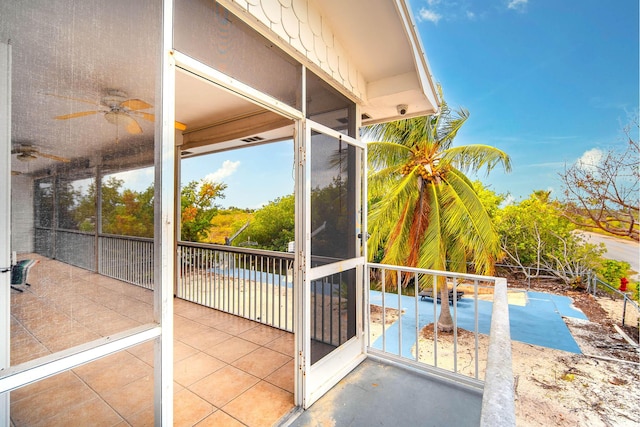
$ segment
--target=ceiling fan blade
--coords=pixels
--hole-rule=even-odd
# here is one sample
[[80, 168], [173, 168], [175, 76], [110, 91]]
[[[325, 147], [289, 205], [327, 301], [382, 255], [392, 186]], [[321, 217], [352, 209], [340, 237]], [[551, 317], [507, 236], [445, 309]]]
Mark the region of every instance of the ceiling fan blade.
[[32, 152], [22, 152], [17, 155], [17, 160], [24, 162], [29, 162], [37, 159], [38, 157]]
[[138, 99], [129, 99], [127, 100], [122, 102], [120, 105], [131, 110], [142, 110], [152, 108], [153, 106], [142, 100]]
[[155, 118], [155, 115], [150, 113], [143, 112], [139, 112], [139, 111], [135, 114], [142, 118], [148, 121], [153, 122], [154, 122]]
[[40, 151], [36, 152], [36, 155], [40, 157], [43, 157], [62, 162], [69, 163], [70, 161], [70, 159], [58, 156], [40, 152], [38, 152]]
[[[156, 119], [155, 118], [154, 114], [142, 112], [137, 112], [138, 115], [144, 119], [152, 122]], [[186, 125], [180, 122], [176, 121], [175, 122], [175, 128], [182, 131], [186, 130]]]
[[71, 100], [81, 102], [98, 106], [100, 105], [99, 102], [98, 102], [91, 100], [73, 97], [67, 96], [51, 93], [45, 93], [45, 95], [50, 96], [56, 97], [58, 98]]
[[133, 117], [126, 116], [129, 120], [126, 121], [128, 122], [125, 126], [126, 131], [131, 134], [139, 134], [144, 133], [142, 129], [135, 119], [131, 118]]
[[93, 111], [87, 111], [68, 114], [54, 117], [55, 119], [60, 120], [64, 120], [81, 117], [85, 116], [92, 115], [99, 113], [100, 111], [95, 110]]

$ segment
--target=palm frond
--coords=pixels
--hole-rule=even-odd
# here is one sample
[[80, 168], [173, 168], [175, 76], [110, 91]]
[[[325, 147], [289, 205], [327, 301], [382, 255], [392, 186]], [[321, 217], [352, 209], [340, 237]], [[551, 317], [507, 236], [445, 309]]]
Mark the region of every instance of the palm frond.
[[376, 198], [380, 196], [384, 196], [388, 193], [388, 189], [398, 186], [404, 177], [404, 176], [398, 173], [398, 167], [392, 166], [378, 171], [374, 173], [370, 173], [368, 179], [368, 185], [369, 197]]
[[439, 202], [440, 196], [438, 186], [430, 182], [425, 189], [430, 204], [429, 217], [429, 225], [423, 237], [421, 244], [420, 256], [418, 260], [418, 267], [422, 268], [442, 270], [446, 270], [446, 259], [445, 242], [446, 238], [442, 226], [442, 207]]
[[425, 124], [428, 118], [423, 116], [409, 119], [405, 119], [392, 122], [378, 124], [367, 127], [364, 131], [363, 137], [373, 140], [394, 142], [404, 144], [408, 141], [413, 140], [416, 133], [423, 133]]
[[405, 162], [411, 156], [411, 148], [406, 145], [395, 142], [372, 142], [367, 145], [369, 169], [375, 171], [381, 168], [389, 167], [394, 165], [398, 165]]
[[460, 246], [467, 248], [467, 252], [471, 255], [478, 272], [488, 274], [493, 271], [493, 262], [498, 256], [500, 252], [499, 236], [495, 229], [489, 216], [473, 187], [460, 171], [452, 170], [448, 176], [447, 184], [442, 190], [447, 192], [450, 200], [445, 213], [444, 225], [448, 235]]
[[467, 263], [469, 252], [465, 246], [458, 241], [456, 241], [453, 239], [448, 239], [447, 242], [446, 252], [447, 254], [447, 271], [463, 272], [467, 272], [468, 263]]
[[411, 251], [409, 245], [405, 244], [408, 240], [412, 225], [414, 212], [411, 208], [411, 204], [408, 203], [403, 211], [401, 216], [397, 218], [397, 223], [390, 236], [386, 246], [386, 251], [382, 262], [387, 264], [398, 265], [406, 265], [406, 261]]
[[[369, 212], [369, 227], [371, 231], [370, 237], [368, 242], [370, 252], [374, 253], [382, 242], [389, 238], [389, 235], [398, 221], [406, 216], [407, 205], [414, 203], [418, 193], [417, 188], [417, 180], [411, 176], [404, 176], [395, 186], [388, 188], [385, 197], [373, 205]], [[406, 231], [399, 234], [403, 237]]]
[[506, 172], [511, 172], [511, 164], [510, 157], [505, 153], [497, 148], [486, 145], [477, 144], [449, 148], [441, 154], [441, 162], [449, 164], [462, 171], [467, 172], [477, 172], [485, 166], [487, 175], [497, 165], [502, 164]]
[[451, 115], [440, 115], [445, 118], [443, 121], [438, 123], [437, 135], [436, 137], [440, 144], [443, 150], [448, 149], [451, 145], [458, 132], [468, 118], [469, 114], [468, 110], [462, 108], [456, 111], [456, 116], [451, 118]]

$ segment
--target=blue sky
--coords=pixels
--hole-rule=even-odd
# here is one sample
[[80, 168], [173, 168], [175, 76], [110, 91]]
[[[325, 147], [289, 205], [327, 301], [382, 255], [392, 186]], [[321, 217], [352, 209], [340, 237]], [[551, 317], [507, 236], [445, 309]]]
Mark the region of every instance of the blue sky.
[[[521, 200], [537, 189], [552, 190], [555, 197], [560, 197], [561, 186], [558, 174], [565, 166], [585, 157], [597, 158], [604, 150], [625, 144], [623, 128], [638, 111], [639, 83], [638, 0], [616, 0], [609, 2], [590, 0], [409, 0], [435, 80], [443, 86], [445, 98], [452, 108], [464, 107], [470, 111], [470, 118], [457, 136], [455, 144], [489, 144], [511, 155], [513, 171], [506, 176], [500, 169], [478, 177], [494, 191], [510, 195], [512, 199]], [[183, 183], [206, 176], [229, 185], [220, 205], [256, 208], [280, 196], [293, 193], [293, 147], [290, 141], [246, 150], [239, 150], [183, 161]]]
[[294, 192], [294, 186], [293, 141], [283, 141], [266, 145], [261, 145], [248, 149], [241, 149], [187, 159], [182, 161], [182, 183], [186, 184], [191, 181], [205, 178], [215, 182], [221, 182], [226, 183], [225, 198], [216, 202], [223, 207], [258, 208], [277, 198]]
[[535, 189], [552, 190], [556, 198], [561, 196], [561, 185], [557, 175], [566, 166], [585, 156], [597, 157], [603, 150], [626, 144], [622, 129], [638, 109], [639, 86], [638, 57], [638, 0], [616, 0], [609, 2], [590, 0], [507, 0], [480, 1], [412, 0], [413, 10], [434, 77], [443, 87], [445, 98], [452, 108], [464, 107], [470, 111], [470, 117], [456, 138], [456, 144], [488, 144], [501, 149], [511, 156], [513, 169], [509, 176], [495, 169], [488, 178], [480, 176], [481, 180], [500, 193], [510, 193], [515, 200], [526, 198]]

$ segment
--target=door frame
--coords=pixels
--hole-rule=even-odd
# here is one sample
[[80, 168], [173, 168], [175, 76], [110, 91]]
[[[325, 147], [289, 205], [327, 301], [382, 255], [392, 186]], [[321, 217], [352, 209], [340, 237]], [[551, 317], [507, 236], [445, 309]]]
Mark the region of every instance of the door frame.
[[[10, 367], [10, 297], [11, 259], [11, 145], [11, 45], [0, 42], [0, 173], [2, 189], [0, 189], [0, 205], [2, 210], [0, 214], [0, 257], [0, 306], [0, 348], [0, 370]], [[0, 425], [9, 425], [9, 393], [0, 393], [0, 415]]]
[[[302, 207], [296, 215], [301, 215], [299, 232], [297, 236], [296, 247], [302, 248], [299, 254], [301, 262], [299, 266], [301, 284], [297, 299], [301, 309], [299, 319], [299, 332], [296, 336], [299, 378], [298, 384], [301, 388], [299, 405], [307, 409], [350, 372], [366, 358], [366, 326], [364, 322], [364, 291], [366, 259], [366, 249], [360, 242], [366, 220], [366, 182], [366, 144], [337, 131], [307, 119], [303, 122], [301, 155], [298, 165], [301, 170], [296, 188], [298, 192], [302, 193], [300, 198]], [[317, 267], [311, 267], [311, 138], [312, 130], [342, 141], [359, 149], [360, 156], [356, 156], [355, 176], [356, 180], [355, 202], [356, 248], [361, 248], [354, 257]], [[341, 272], [354, 269], [356, 274], [355, 305], [356, 328], [355, 335], [312, 365], [311, 352], [311, 281]]]

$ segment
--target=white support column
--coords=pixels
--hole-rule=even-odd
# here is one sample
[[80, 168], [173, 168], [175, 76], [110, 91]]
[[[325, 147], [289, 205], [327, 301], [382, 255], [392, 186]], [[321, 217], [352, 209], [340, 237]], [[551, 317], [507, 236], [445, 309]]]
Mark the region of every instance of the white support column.
[[[11, 45], [0, 42], [0, 184], [0, 241], [0, 269], [3, 271], [0, 276], [0, 370], [10, 366], [10, 289], [11, 273], [9, 269], [11, 264], [11, 171]], [[9, 411], [9, 393], [2, 393], [0, 397], [0, 426], [10, 426]]]
[[176, 209], [175, 198], [175, 165], [176, 157], [174, 128], [175, 116], [175, 63], [172, 52], [173, 32], [173, 0], [164, 0], [163, 5], [160, 80], [156, 93], [162, 103], [156, 117], [155, 141], [155, 189], [154, 260], [155, 264], [154, 319], [161, 327], [161, 336], [155, 341], [154, 362], [154, 425], [159, 426], [173, 426], [173, 286], [175, 274], [176, 247], [175, 228]]
[[[362, 310], [363, 331], [364, 336], [363, 343], [363, 353], [367, 354], [370, 321], [369, 316], [369, 303], [370, 289], [368, 259], [368, 247], [367, 243], [368, 237], [368, 183], [367, 179], [368, 175], [368, 150], [366, 142], [363, 147], [361, 164], [358, 169], [361, 174], [360, 180], [361, 184], [362, 192], [359, 197], [363, 198], [358, 202], [362, 210], [360, 216], [361, 223], [360, 229], [362, 249], [361, 257], [362, 255], [365, 261], [362, 274], [363, 288], [362, 299], [359, 305]], [[358, 141], [362, 141], [361, 135], [362, 121], [361, 106], [356, 104], [354, 117], [355, 123], [355, 137]]]
[[[304, 223], [305, 213], [305, 155], [305, 130], [303, 124], [305, 119], [298, 119], [295, 124], [294, 146], [295, 182], [295, 232], [294, 293], [295, 297], [294, 304], [294, 338], [295, 344], [294, 401], [295, 405], [300, 407], [304, 405], [305, 386], [304, 375], [306, 370], [304, 356], [306, 334], [304, 317], [308, 315], [308, 310], [304, 308], [305, 295], [308, 291], [304, 289], [305, 264], [303, 255], [305, 244], [304, 232], [307, 228]], [[306, 67], [301, 67], [303, 116], [306, 117]]]

